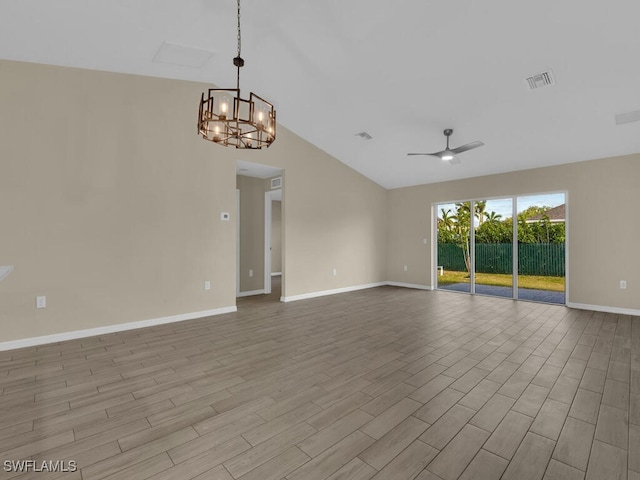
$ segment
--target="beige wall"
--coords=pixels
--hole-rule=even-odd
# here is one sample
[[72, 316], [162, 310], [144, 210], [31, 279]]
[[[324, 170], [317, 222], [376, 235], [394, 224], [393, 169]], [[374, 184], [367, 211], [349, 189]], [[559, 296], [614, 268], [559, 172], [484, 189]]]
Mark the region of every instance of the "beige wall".
[[[0, 342], [235, 306], [236, 238], [235, 193], [237, 159], [283, 168], [283, 295], [287, 297], [390, 280], [431, 286], [431, 205], [435, 202], [567, 190], [569, 210], [569, 298], [571, 302], [639, 310], [640, 271], [636, 248], [640, 224], [633, 219], [639, 201], [640, 155], [567, 165], [387, 191], [282, 127], [272, 148], [260, 151], [229, 150], [199, 139], [195, 132], [195, 108], [204, 85], [190, 82], [0, 61], [0, 265], [15, 265], [15, 271], [0, 283]], [[35, 310], [35, 295], [47, 295], [47, 309]], [[252, 278], [261, 280], [262, 262], [258, 262]], [[231, 212], [230, 222], [220, 221], [220, 212]], [[629, 289], [619, 290], [618, 281], [627, 280]], [[204, 291], [204, 280], [211, 280], [212, 290]]]
[[271, 237], [271, 273], [280, 273], [282, 270], [281, 259], [282, 255], [281, 228], [282, 227], [281, 220], [281, 201], [274, 200], [272, 203], [272, 214]]
[[[279, 128], [277, 141], [268, 150], [240, 152], [236, 157], [252, 162], [265, 164], [283, 169], [283, 198], [282, 203], [283, 239], [283, 296], [288, 297], [341, 288], [386, 281], [387, 231], [387, 191], [309, 143], [287, 130]], [[332, 272], [334, 268], [338, 271], [335, 277]]]
[[[566, 191], [568, 204], [568, 300], [573, 303], [640, 310], [640, 262], [638, 258], [638, 239], [640, 235], [640, 225], [634, 212], [640, 203], [640, 154], [627, 156], [448, 182], [397, 189], [389, 191], [388, 268], [389, 280], [431, 286], [432, 282], [433, 228], [431, 220], [431, 208], [434, 203], [450, 201], [558, 191]], [[619, 280], [628, 280], [628, 290], [619, 289]], [[408, 272], [403, 272], [403, 265], [408, 265]], [[428, 245], [423, 244], [423, 238], [428, 238]]]
[[[264, 249], [265, 183], [264, 179], [242, 176], [237, 176], [237, 187], [240, 191], [240, 292], [246, 292], [264, 289]], [[254, 272], [250, 277], [250, 270]]]
[[[212, 145], [196, 138], [195, 113], [198, 85], [193, 83], [2, 61], [0, 65], [0, 220], [0, 265], [15, 265], [15, 271], [0, 284], [0, 341], [19, 339], [235, 306], [235, 214], [228, 223], [220, 221], [220, 212], [235, 212], [235, 162], [218, 159]], [[35, 295], [47, 296], [47, 309], [35, 309]], [[204, 291], [204, 280], [212, 281], [212, 290]]]
[[[384, 281], [386, 277], [386, 190], [280, 126], [276, 143], [265, 151], [246, 151], [223, 148], [197, 138], [195, 120], [198, 99], [206, 84], [4, 61], [0, 61], [0, 265], [15, 265], [15, 271], [0, 283], [0, 342], [235, 306], [236, 238], [235, 199], [235, 161], [239, 159], [284, 168], [283, 237], [285, 280], [282, 293], [289, 296]], [[35, 295], [47, 295], [48, 307], [35, 310]], [[221, 222], [220, 212], [231, 212], [231, 221]], [[204, 291], [204, 280], [211, 280], [212, 290]]]

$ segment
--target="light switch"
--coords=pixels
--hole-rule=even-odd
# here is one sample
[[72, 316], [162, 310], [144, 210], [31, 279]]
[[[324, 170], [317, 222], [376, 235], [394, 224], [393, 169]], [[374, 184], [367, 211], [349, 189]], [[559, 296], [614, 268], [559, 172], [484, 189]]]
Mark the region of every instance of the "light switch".
[[37, 296], [36, 299], [36, 307], [37, 309], [41, 309], [46, 308], [46, 296]]

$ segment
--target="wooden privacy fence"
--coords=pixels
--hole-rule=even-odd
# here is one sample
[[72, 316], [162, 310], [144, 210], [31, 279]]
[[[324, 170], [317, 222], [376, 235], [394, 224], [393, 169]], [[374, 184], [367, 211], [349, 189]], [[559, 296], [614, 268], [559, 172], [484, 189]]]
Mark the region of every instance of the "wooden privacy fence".
[[[565, 243], [559, 243], [551, 244], [547, 243], [519, 243], [518, 248], [518, 270], [521, 275], [557, 276], [565, 276]], [[475, 248], [476, 265], [475, 271], [479, 273], [513, 274], [513, 247], [512, 243], [502, 244], [476, 243]], [[455, 244], [440, 243], [438, 247], [438, 265], [443, 266], [444, 270], [461, 271], [466, 271], [462, 247]]]

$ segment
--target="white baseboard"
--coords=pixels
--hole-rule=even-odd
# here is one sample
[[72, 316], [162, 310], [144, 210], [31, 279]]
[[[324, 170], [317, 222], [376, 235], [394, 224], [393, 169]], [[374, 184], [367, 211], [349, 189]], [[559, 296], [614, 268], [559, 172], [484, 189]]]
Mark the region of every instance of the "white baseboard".
[[567, 302], [566, 305], [567, 307], [576, 309], [587, 310], [610, 313], [621, 314], [632, 316], [640, 316], [640, 310], [606, 306], [585, 304], [571, 302]]
[[256, 295], [265, 294], [265, 290], [263, 289], [259, 290], [249, 291], [242, 292], [240, 292], [235, 296], [238, 297], [243, 297]]
[[272, 271], [271, 276], [281, 276], [282, 274], [282, 272], [273, 272]]
[[314, 298], [342, 293], [350, 292], [359, 290], [383, 286], [387, 284], [387, 282], [378, 282], [375, 283], [345, 287], [336, 289], [314, 292], [303, 294], [285, 297], [281, 297], [281, 302], [288, 302], [301, 300]]
[[432, 286], [416, 284], [404, 283], [403, 282], [387, 281], [385, 285], [400, 287], [425, 290], [432, 291], [435, 289]]
[[0, 343], [0, 351], [2, 351], [47, 344], [76, 339], [119, 332], [124, 331], [177, 322], [236, 312], [237, 306], [229, 306], [206, 311], [188, 313], [140, 321], [106, 326], [36, 337], [3, 342]]

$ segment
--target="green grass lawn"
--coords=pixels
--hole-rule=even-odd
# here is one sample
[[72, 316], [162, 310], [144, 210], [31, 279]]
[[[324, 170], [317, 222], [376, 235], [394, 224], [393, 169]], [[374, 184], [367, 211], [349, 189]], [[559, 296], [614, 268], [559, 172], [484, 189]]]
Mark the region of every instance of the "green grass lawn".
[[[518, 287], [522, 288], [563, 292], [565, 291], [565, 277], [559, 277], [521, 275], [518, 278]], [[498, 274], [476, 273], [476, 284], [508, 287], [512, 287], [512, 276], [505, 274]], [[443, 276], [438, 275], [438, 285], [441, 286], [457, 283], [469, 283], [468, 272], [445, 271]]]

